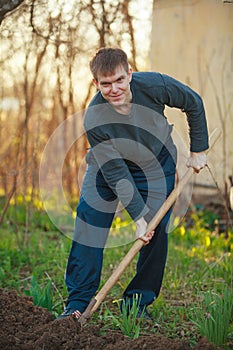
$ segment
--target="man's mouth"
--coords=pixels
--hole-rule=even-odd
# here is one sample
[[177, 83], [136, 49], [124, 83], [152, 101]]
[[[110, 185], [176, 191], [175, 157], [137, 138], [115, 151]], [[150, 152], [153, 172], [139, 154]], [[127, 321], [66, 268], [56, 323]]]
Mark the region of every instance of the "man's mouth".
[[124, 95], [121, 94], [119, 95], [111, 95], [110, 98], [113, 99], [119, 99]]

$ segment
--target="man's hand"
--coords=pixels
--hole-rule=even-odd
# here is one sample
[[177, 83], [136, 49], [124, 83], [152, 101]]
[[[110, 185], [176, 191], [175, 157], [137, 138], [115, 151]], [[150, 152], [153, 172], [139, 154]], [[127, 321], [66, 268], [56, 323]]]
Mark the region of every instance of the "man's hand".
[[136, 226], [136, 239], [140, 239], [144, 241], [146, 245], [149, 244], [150, 241], [154, 235], [154, 231], [149, 232], [145, 237], [145, 235], [147, 228], [147, 223], [143, 217], [141, 218], [135, 222]]
[[207, 165], [207, 160], [206, 153], [204, 152], [197, 152], [199, 153], [194, 152], [190, 152], [190, 156], [187, 161], [186, 165], [188, 166], [186, 167], [192, 167], [196, 173], [200, 173], [198, 172]]

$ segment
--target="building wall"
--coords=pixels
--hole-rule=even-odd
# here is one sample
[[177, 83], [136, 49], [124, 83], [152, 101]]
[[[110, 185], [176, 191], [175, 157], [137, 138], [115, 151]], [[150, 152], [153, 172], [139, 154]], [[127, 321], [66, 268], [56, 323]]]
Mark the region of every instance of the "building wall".
[[[194, 89], [202, 96], [206, 110], [208, 124], [210, 132], [216, 127], [220, 128], [223, 132], [222, 136], [213, 150], [209, 155], [209, 162], [213, 169], [217, 180], [222, 183], [223, 178], [233, 173], [233, 148], [231, 139], [233, 134], [233, 4], [217, 0], [154, 0], [152, 28], [151, 59], [151, 70], [159, 71], [170, 75], [187, 84]], [[170, 121], [175, 124], [176, 129], [183, 139], [188, 148], [189, 143], [185, 116], [182, 112], [171, 109], [167, 109], [166, 113]], [[212, 182], [206, 169], [204, 176], [198, 178], [208, 182]]]

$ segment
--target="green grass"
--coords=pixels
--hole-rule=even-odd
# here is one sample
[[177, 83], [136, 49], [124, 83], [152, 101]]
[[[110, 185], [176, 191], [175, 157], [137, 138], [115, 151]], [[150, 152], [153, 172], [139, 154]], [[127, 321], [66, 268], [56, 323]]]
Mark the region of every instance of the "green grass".
[[[0, 269], [0, 286], [6, 290], [15, 289], [21, 294], [26, 294], [30, 289], [31, 278], [34, 276], [36, 280], [40, 285], [43, 290], [48, 283], [50, 277], [58, 289], [54, 293], [54, 303], [58, 304], [57, 310], [59, 313], [63, 306], [63, 298], [60, 297], [66, 294], [66, 290], [64, 284], [64, 276], [67, 259], [70, 247], [70, 240], [60, 233], [58, 232], [46, 232], [39, 229], [35, 229], [30, 234], [29, 242], [26, 246], [18, 245], [18, 240], [15, 234], [5, 228], [0, 228], [0, 258], [2, 263]], [[23, 231], [17, 235], [19, 236], [23, 235]]]
[[[230, 308], [227, 302], [222, 305], [220, 301], [226, 299], [226, 287], [231, 298], [232, 294], [232, 278], [233, 274], [232, 265], [233, 233], [226, 239], [224, 234], [217, 234], [214, 230], [213, 222], [214, 217], [205, 212], [200, 212], [192, 216], [192, 225], [188, 227], [184, 220], [169, 236], [169, 247], [168, 258], [161, 293], [155, 303], [148, 308], [155, 320], [154, 325], [144, 325], [143, 330], [134, 323], [134, 331], [127, 330], [131, 336], [149, 332], [163, 335], [172, 338], [186, 338], [193, 346], [199, 337], [205, 335], [211, 341], [226, 348], [228, 343], [233, 341], [233, 322], [232, 315], [227, 315], [225, 310]], [[25, 231], [25, 221], [24, 205], [10, 209], [6, 218], [0, 229], [0, 287], [6, 290], [15, 289], [20, 295], [31, 294], [35, 299], [35, 304], [41, 303], [55, 314], [59, 314], [63, 308], [67, 293], [64, 281], [64, 276], [71, 240], [56, 230], [42, 210], [35, 210], [31, 215], [32, 221]], [[136, 257], [108, 295], [98, 311], [93, 316], [90, 322], [99, 322], [103, 330], [112, 327], [123, 329], [119, 319], [119, 309], [118, 302], [124, 290], [134, 274], [136, 263]], [[132, 243], [105, 249], [101, 287], [125, 255]], [[122, 218], [114, 220], [114, 236], [119, 236], [128, 231], [128, 237], [133, 237], [134, 226], [125, 213]], [[219, 334], [224, 333], [222, 337], [214, 338], [207, 334]], [[214, 304], [214, 311], [207, 308]], [[221, 314], [222, 319], [218, 318], [217, 314]], [[211, 324], [205, 325], [206, 320]], [[225, 333], [220, 328], [220, 323]], [[211, 315], [208, 319], [207, 315]]]

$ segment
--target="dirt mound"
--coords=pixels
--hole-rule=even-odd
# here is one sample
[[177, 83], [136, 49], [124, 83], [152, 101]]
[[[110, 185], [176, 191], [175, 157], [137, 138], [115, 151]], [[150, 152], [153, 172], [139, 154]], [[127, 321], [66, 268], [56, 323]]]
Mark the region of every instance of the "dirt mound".
[[[116, 349], [133, 350], [147, 349], [166, 350], [187, 350], [191, 349], [188, 343], [179, 339], [176, 340], [154, 335], [142, 336], [137, 339], [131, 339], [118, 332], [109, 330], [105, 335], [101, 335], [100, 330], [100, 326], [95, 326], [88, 324], [81, 328], [80, 324], [74, 318], [70, 317], [59, 320], [54, 320], [54, 318], [46, 309], [34, 306], [31, 298], [27, 297], [19, 297], [15, 291], [5, 293], [0, 289], [0, 349], [7, 350], [75, 350], [104, 350]], [[202, 339], [193, 349], [211, 350], [215, 348]]]

